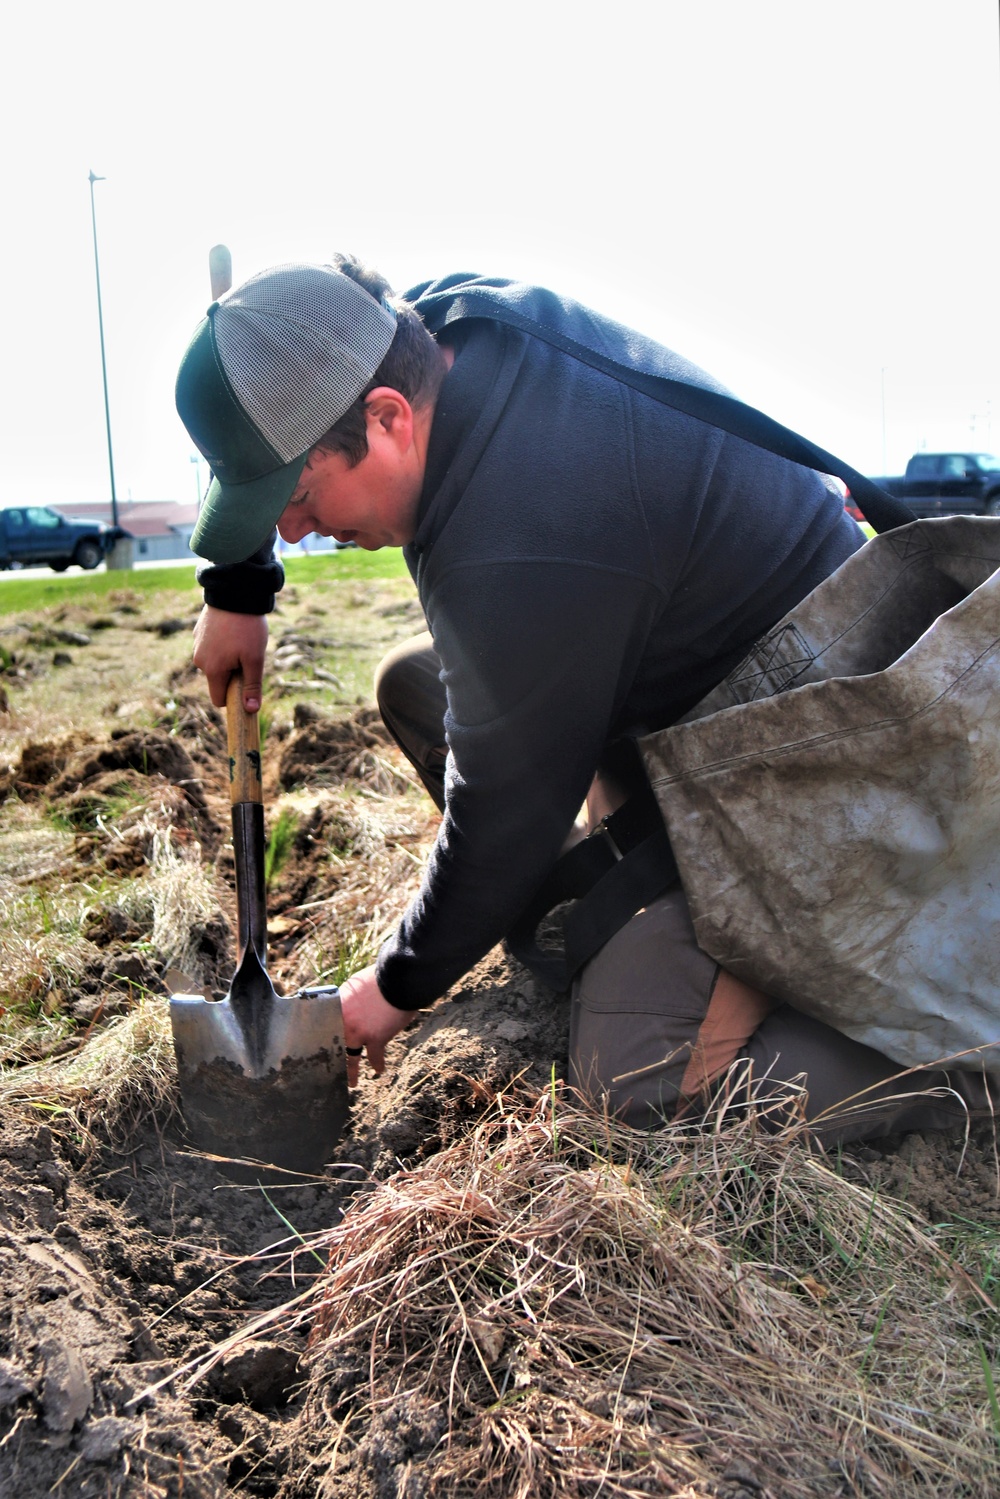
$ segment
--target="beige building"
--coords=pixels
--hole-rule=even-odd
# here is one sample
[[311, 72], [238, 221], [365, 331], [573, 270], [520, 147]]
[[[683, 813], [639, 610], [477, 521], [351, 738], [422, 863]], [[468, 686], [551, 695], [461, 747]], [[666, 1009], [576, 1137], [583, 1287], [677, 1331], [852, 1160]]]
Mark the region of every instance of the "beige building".
[[[198, 505], [194, 503], [139, 501], [119, 501], [117, 506], [120, 525], [134, 537], [134, 561], [160, 561], [187, 558], [197, 561], [188, 544], [197, 519]], [[61, 502], [51, 506], [72, 521], [84, 518], [111, 522], [111, 503]], [[336, 550], [337, 544], [328, 538], [311, 535], [293, 547], [279, 542], [278, 549], [280, 555]]]
[[[195, 561], [188, 544], [197, 518], [198, 508], [195, 503], [118, 501], [118, 523], [135, 538], [134, 561], [155, 561], [188, 558]], [[86, 518], [111, 523], [111, 503], [59, 502], [52, 507], [71, 520]]]

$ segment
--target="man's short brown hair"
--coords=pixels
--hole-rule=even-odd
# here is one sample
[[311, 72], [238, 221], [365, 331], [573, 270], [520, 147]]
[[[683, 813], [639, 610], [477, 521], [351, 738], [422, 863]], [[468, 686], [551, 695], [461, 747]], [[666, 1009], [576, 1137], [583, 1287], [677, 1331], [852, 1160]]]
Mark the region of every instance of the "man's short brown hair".
[[415, 309], [401, 298], [397, 298], [385, 278], [352, 256], [336, 254], [331, 263], [377, 299], [387, 301], [397, 315], [397, 328], [388, 352], [366, 388], [342, 417], [313, 446], [325, 452], [344, 453], [351, 468], [361, 462], [368, 452], [365, 399], [370, 390], [383, 386], [399, 391], [417, 410], [435, 401], [447, 368], [442, 352]]

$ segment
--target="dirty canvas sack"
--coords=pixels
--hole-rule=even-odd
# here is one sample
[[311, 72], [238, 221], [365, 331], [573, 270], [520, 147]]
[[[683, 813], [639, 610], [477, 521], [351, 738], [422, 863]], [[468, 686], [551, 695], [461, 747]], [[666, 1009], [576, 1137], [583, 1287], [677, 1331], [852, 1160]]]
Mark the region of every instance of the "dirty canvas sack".
[[986, 1047], [953, 1063], [1000, 1075], [1000, 575], [1000, 519], [957, 516], [917, 522], [874, 538], [769, 632], [745, 661], [679, 725], [641, 740], [640, 747], [674, 849], [700, 947], [738, 977], [910, 1067]]

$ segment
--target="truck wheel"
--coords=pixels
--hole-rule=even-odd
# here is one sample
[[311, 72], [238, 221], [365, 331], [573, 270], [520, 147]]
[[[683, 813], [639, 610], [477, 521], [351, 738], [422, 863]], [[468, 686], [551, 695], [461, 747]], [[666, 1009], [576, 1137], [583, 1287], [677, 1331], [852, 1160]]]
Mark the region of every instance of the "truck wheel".
[[65, 561], [58, 561], [50, 563], [51, 570], [57, 572], [64, 572], [67, 568], [69, 564]]
[[92, 570], [97, 567], [102, 559], [103, 554], [101, 548], [96, 542], [86, 540], [79, 543], [75, 551], [73, 560], [82, 568], [86, 570]]
[[986, 514], [990, 516], [1000, 516], [1000, 495], [989, 498], [986, 505]]

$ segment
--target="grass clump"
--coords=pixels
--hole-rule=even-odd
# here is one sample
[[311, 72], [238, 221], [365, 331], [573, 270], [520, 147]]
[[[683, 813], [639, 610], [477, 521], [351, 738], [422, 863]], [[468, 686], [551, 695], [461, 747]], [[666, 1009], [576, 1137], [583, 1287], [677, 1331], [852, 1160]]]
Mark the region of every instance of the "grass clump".
[[203, 978], [198, 952], [198, 931], [219, 912], [218, 899], [210, 873], [202, 863], [200, 846], [195, 843], [178, 853], [172, 840], [170, 828], [154, 833], [148, 894], [152, 912], [151, 943], [164, 967], [180, 969], [198, 983]]
[[168, 1117], [177, 1108], [175, 1068], [168, 1007], [163, 997], [142, 992], [131, 1012], [88, 1035], [70, 1054], [8, 1069], [0, 1068], [0, 1109], [25, 1104], [52, 1116], [70, 1115], [80, 1128], [119, 1141], [129, 1136], [139, 1118]]
[[[6, 1069], [1, 1097], [17, 1096], [22, 1085], [41, 1097], [49, 1087], [47, 1069], [72, 1062], [64, 1053], [91, 1046], [92, 1020], [79, 1027], [73, 1016], [73, 998], [85, 978], [93, 979], [107, 963], [104, 942], [108, 932], [118, 934], [128, 950], [142, 950], [165, 969], [173, 965], [202, 981], [197, 944], [205, 923], [218, 915], [219, 906], [209, 870], [201, 864], [198, 845], [189, 845], [182, 855], [174, 848], [170, 830], [151, 824], [152, 855], [148, 875], [118, 880], [98, 877], [92, 882], [51, 879], [31, 884], [26, 876], [0, 882], [0, 1069]], [[145, 999], [142, 988], [127, 981], [136, 1001]], [[153, 1002], [167, 1012], [162, 996]], [[145, 1033], [148, 1021], [139, 1021], [139, 1032]], [[98, 996], [97, 1012], [104, 1012]]]
[[0, 1068], [9, 1063], [21, 1064], [29, 1059], [47, 1056], [60, 1048], [67, 1037], [73, 1033], [74, 1023], [64, 1010], [65, 998], [62, 990], [51, 985], [42, 997], [28, 1000], [12, 1000], [6, 995], [0, 996]]
[[0, 886], [0, 1065], [43, 1054], [61, 1043], [74, 1027], [66, 1012], [68, 997], [95, 955], [95, 947], [81, 932], [84, 903], [76, 889], [64, 884], [19, 885], [4, 881]]
[[358, 931], [349, 931], [338, 938], [331, 949], [318, 949], [316, 965], [317, 969], [315, 983], [340, 986], [352, 975], [375, 961], [380, 944], [381, 934], [369, 928]]

